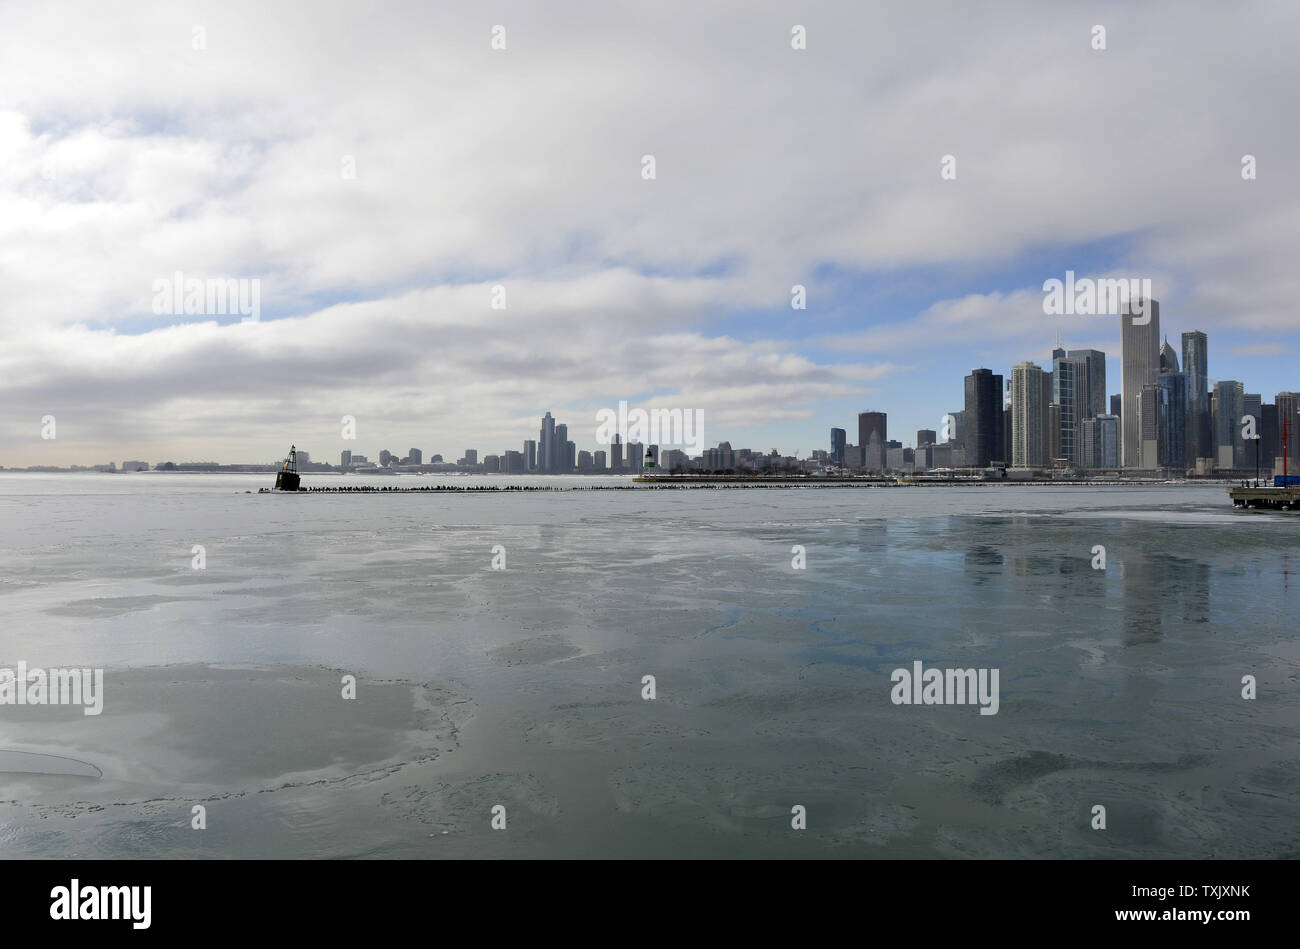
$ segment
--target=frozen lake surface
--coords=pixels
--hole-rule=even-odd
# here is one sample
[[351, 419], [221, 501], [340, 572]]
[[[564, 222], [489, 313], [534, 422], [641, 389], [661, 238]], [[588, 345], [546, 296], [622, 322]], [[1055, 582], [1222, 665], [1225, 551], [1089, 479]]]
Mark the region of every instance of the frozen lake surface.
[[[66, 707], [0, 705], [0, 854], [10, 857], [808, 857], [1300, 857], [1300, 516], [1233, 511], [1223, 486], [1032, 486], [259, 496], [271, 475], [2, 474], [0, 485], [0, 666], [104, 668], [103, 714]], [[1000, 711], [891, 703], [892, 669], [929, 666], [999, 669]], [[624, 480], [447, 478], [444, 482], [584, 486]], [[793, 806], [807, 808], [807, 830], [791, 829]], [[397, 477], [374, 482], [405, 487], [438, 479]], [[193, 806], [206, 808], [206, 830], [190, 829]], [[1258, 698], [1242, 699], [1244, 675], [1257, 677]], [[492, 807], [505, 806], [507, 829], [492, 830]], [[1106, 807], [1106, 830], [1090, 828], [1096, 804]], [[1106, 547], [1106, 570], [1092, 569], [1094, 545]], [[345, 675], [356, 676], [356, 700], [341, 697]], [[644, 676], [655, 676], [656, 699], [642, 700]], [[805, 548], [806, 569], [792, 569], [793, 545]], [[505, 570], [491, 569], [496, 545], [504, 548]]]

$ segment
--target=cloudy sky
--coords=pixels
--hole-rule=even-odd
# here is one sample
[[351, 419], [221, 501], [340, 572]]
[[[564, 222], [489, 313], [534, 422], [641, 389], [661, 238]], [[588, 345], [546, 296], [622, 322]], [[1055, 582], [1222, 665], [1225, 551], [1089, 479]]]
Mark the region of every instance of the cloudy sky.
[[[550, 409], [582, 447], [595, 448], [596, 410], [618, 404], [704, 410], [706, 439], [767, 451], [826, 449], [830, 425], [856, 430], [856, 412], [878, 409], [904, 444], [961, 404], [965, 372], [1048, 359], [1055, 340], [1120, 356], [1116, 318], [1043, 315], [1042, 281], [1066, 274], [1150, 277], [1171, 342], [1189, 328], [1209, 333], [1211, 379], [1240, 378], [1250, 393], [1300, 389], [1299, 136], [1294, 115], [1300, 80], [1300, 3], [1187, 3], [653, 3], [63, 3], [0, 6], [0, 466], [170, 460], [269, 461], [295, 442], [320, 459], [415, 446], [451, 457], [520, 447]], [[185, 278], [258, 280], [260, 321], [229, 313], [155, 313], [156, 283]], [[790, 308], [792, 285], [807, 287], [807, 309]], [[357, 440], [341, 439], [342, 416], [356, 417]], [[1242, 156], [1255, 155], [1257, 179], [1243, 180]], [[56, 416], [57, 438], [41, 439], [44, 415]], [[794, 26], [806, 28], [806, 50], [791, 49]], [[943, 156], [955, 156], [956, 179], [941, 178]], [[1106, 49], [1093, 49], [1094, 25], [1106, 27]], [[492, 308], [494, 286], [505, 287], [505, 309]]]

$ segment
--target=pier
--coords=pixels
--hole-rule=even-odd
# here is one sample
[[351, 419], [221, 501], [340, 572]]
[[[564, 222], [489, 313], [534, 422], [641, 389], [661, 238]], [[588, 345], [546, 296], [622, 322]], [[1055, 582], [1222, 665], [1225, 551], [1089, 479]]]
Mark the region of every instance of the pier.
[[1243, 485], [1229, 489], [1229, 494], [1235, 507], [1281, 510], [1300, 510], [1300, 486], [1281, 486]]

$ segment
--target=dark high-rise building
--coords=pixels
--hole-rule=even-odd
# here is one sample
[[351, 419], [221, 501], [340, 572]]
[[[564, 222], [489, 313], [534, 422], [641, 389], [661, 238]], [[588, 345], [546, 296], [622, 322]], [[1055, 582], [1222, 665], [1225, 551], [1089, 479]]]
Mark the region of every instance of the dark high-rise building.
[[1275, 460], [1280, 454], [1280, 440], [1277, 404], [1261, 404], [1261, 413], [1260, 426], [1258, 432], [1261, 436], [1258, 443], [1259, 453], [1259, 467], [1265, 475], [1272, 471]]
[[1282, 457], [1285, 449], [1287, 474], [1300, 474], [1300, 394], [1292, 392], [1278, 392], [1275, 401], [1278, 417], [1278, 442], [1277, 457]]
[[[1254, 434], [1260, 434], [1262, 424], [1262, 399], [1261, 394], [1244, 393], [1243, 398], [1243, 417], [1248, 416], [1254, 420]], [[1242, 442], [1242, 449], [1238, 467], [1253, 467], [1255, 462], [1257, 444], [1254, 438]]]
[[1187, 379], [1184, 373], [1176, 371], [1160, 373], [1156, 383], [1167, 390], [1167, 430], [1161, 433], [1160, 437], [1165, 446], [1166, 466], [1176, 469], [1184, 469], [1194, 465], [1188, 458], [1186, 437], [1188, 432], [1187, 419]]
[[556, 424], [554, 428], [554, 459], [551, 470], [555, 472], [563, 472], [572, 469], [567, 446], [568, 438], [567, 424]]
[[1215, 457], [1211, 432], [1207, 366], [1207, 338], [1205, 333], [1198, 331], [1190, 331], [1182, 333], [1182, 368], [1187, 378], [1188, 400], [1188, 422], [1187, 451], [1190, 459]]
[[423, 457], [422, 450], [415, 448], [410, 448], [408, 456], [408, 463], [412, 465], [419, 465], [423, 464]]
[[1168, 465], [1169, 401], [1169, 390], [1153, 383], [1143, 386], [1139, 396], [1140, 434], [1138, 461], [1134, 464], [1125, 466], [1145, 469], [1153, 469]]
[[1090, 349], [1068, 351], [1068, 357], [1082, 362], [1084, 369], [1082, 374], [1081, 385], [1085, 398], [1081, 405], [1080, 419], [1093, 418], [1108, 413], [1106, 382], [1106, 358], [1104, 352]]
[[525, 471], [533, 471], [537, 470], [537, 441], [528, 438], [524, 443], [523, 451]]
[[841, 428], [831, 428], [831, 438], [830, 463], [837, 465], [843, 465], [845, 460], [846, 436], [846, 431]]
[[1243, 466], [1246, 455], [1245, 448], [1241, 438], [1240, 421], [1244, 411], [1244, 389], [1242, 384], [1234, 380], [1223, 380], [1214, 385], [1214, 417], [1213, 422], [1216, 465], [1219, 469], [1229, 469]]
[[1121, 418], [1122, 406], [1122, 396], [1118, 394], [1112, 394], [1110, 397], [1110, 410], [1109, 414], [1117, 418]]
[[539, 471], [550, 472], [555, 471], [558, 461], [558, 448], [555, 444], [555, 421], [548, 410], [541, 422], [541, 429], [539, 437], [537, 462]]
[[611, 445], [611, 470], [620, 470], [623, 466], [623, 445], [620, 433], [616, 433], [612, 436]]
[[887, 431], [887, 413], [868, 411], [858, 415], [858, 426], [859, 446], [863, 448], [866, 467], [872, 469], [884, 469], [886, 460], [885, 454], [888, 440]]
[[937, 434], [935, 430], [923, 429], [917, 431], [916, 438], [916, 446], [919, 447], [928, 444], [937, 444]]
[[972, 467], [987, 467], [992, 463], [1005, 461], [1003, 438], [1003, 377], [987, 369], [974, 369], [965, 379], [965, 464]]

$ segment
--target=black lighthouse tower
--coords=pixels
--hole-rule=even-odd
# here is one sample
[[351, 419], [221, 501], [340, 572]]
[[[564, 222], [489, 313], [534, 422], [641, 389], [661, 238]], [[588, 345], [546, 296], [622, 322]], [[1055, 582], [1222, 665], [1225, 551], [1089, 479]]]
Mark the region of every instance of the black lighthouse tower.
[[276, 490], [293, 491], [299, 491], [300, 479], [296, 465], [296, 446], [291, 446], [291, 450], [281, 469], [277, 474], [275, 485]]

